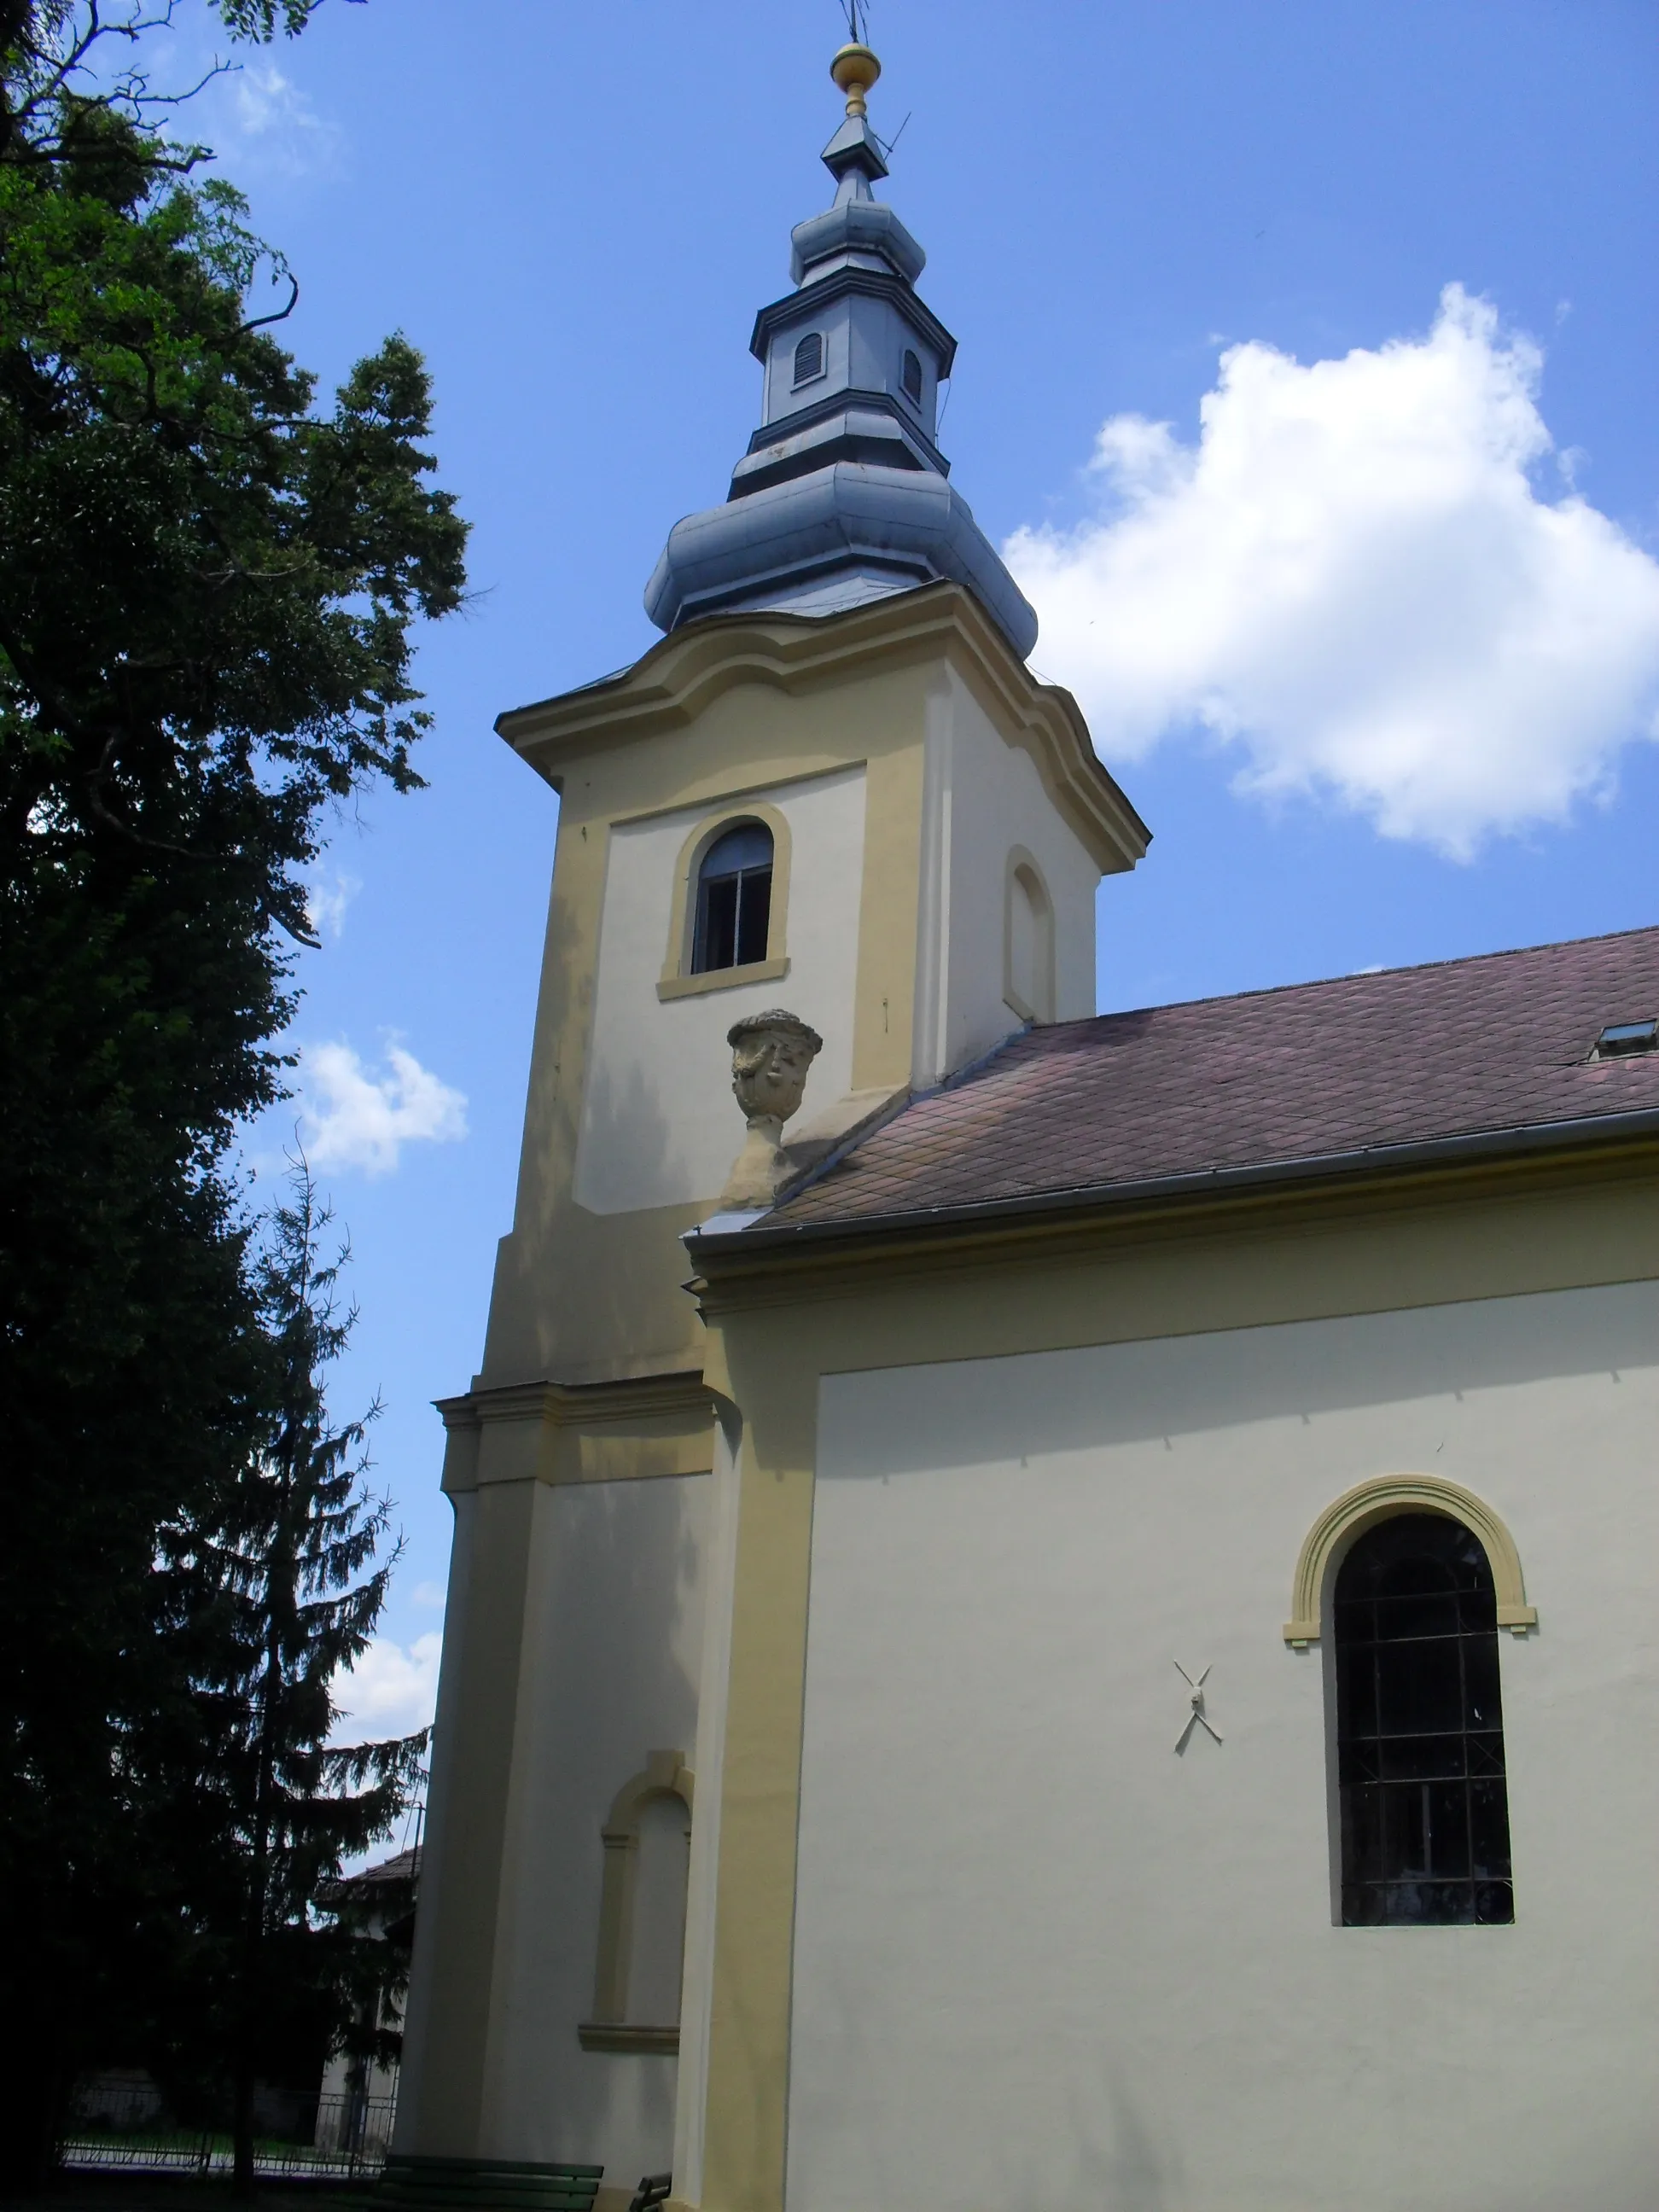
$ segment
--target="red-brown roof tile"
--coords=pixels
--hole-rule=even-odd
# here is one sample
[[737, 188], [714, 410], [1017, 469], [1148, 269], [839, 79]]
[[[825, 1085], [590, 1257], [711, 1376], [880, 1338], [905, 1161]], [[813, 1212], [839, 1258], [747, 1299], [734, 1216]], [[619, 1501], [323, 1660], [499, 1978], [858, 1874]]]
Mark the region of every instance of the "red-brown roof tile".
[[1659, 1016], [1659, 928], [1105, 1017], [1024, 1032], [951, 1086], [920, 1098], [757, 1225], [766, 1230], [860, 1223], [1073, 1194], [1096, 1199], [1146, 1182], [1324, 1159], [1369, 1151], [1659, 1109], [1659, 1053], [1601, 1060], [1588, 1057], [1604, 1025]]

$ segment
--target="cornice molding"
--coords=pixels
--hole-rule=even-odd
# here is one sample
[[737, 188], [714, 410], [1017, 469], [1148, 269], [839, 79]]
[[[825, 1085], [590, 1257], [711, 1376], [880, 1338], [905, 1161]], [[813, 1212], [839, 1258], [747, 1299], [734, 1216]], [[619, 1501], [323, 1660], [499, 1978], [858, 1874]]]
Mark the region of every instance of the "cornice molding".
[[823, 307], [851, 294], [877, 298], [893, 307], [933, 346], [939, 358], [939, 375], [941, 380], [951, 375], [957, 341], [909, 283], [894, 273], [848, 264], [760, 308], [752, 328], [749, 351], [763, 364], [772, 333], [777, 329], [813, 320]]
[[921, 424], [915, 406], [902, 403], [890, 392], [873, 386], [843, 386], [786, 415], [758, 426], [751, 436], [744, 458], [753, 456], [811, 428], [850, 411], [882, 413], [890, 417], [911, 441], [929, 455], [939, 475], [949, 477], [949, 464]]
[[434, 1401], [447, 1430], [472, 1430], [494, 1422], [540, 1421], [556, 1428], [590, 1429], [597, 1425], [685, 1414], [713, 1419], [715, 1400], [700, 1370], [682, 1370], [629, 1378], [576, 1383], [550, 1379], [489, 1387]]
[[[1424, 1209], [1554, 1194], [1642, 1177], [1659, 1187], [1659, 1132], [1638, 1138], [1391, 1168], [1225, 1188], [1218, 1185], [1131, 1200], [1063, 1193], [1046, 1209], [953, 1220], [915, 1217], [787, 1244], [750, 1243], [750, 1231], [717, 1239], [686, 1239], [696, 1278], [690, 1285], [710, 1322], [744, 1310], [858, 1296], [871, 1291], [1010, 1268], [1079, 1264], [1142, 1249], [1308, 1228], [1342, 1228]], [[1659, 1276], [1659, 1251], [1650, 1271]]]
[[581, 2049], [586, 2051], [625, 2054], [672, 2056], [678, 2052], [680, 2039], [679, 2026], [648, 2026], [617, 2022], [584, 2021], [579, 2024], [577, 2033]]
[[556, 790], [570, 759], [685, 728], [724, 692], [745, 683], [767, 684], [791, 696], [834, 685], [869, 670], [946, 657], [975, 686], [1002, 730], [1031, 754], [1048, 793], [1104, 873], [1126, 872], [1145, 854], [1152, 834], [1094, 750], [1086, 724], [1071, 693], [1034, 678], [970, 592], [956, 583], [942, 582], [896, 593], [834, 616], [811, 618], [775, 613], [710, 616], [674, 630], [624, 672], [582, 689], [502, 714], [495, 728]]

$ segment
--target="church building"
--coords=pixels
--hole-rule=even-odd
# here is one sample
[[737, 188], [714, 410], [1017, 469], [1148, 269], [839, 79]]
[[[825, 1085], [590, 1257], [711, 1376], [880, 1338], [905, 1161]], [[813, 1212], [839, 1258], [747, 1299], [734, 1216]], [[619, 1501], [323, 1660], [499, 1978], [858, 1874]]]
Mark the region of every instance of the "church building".
[[672, 2176], [671, 2212], [1652, 2212], [1659, 2174], [1659, 929], [1099, 1018], [1094, 952], [1150, 837], [1066, 694], [1030, 672], [1037, 620], [951, 478], [937, 424], [955, 341], [917, 289], [924, 253], [881, 193], [888, 152], [866, 116], [878, 62], [856, 43], [834, 60], [847, 113], [824, 153], [834, 203], [793, 232], [790, 289], [756, 318], [763, 416], [722, 503], [675, 526], [646, 593], [663, 639], [626, 672], [501, 716], [500, 734], [562, 799], [515, 1216], [500, 1249], [481, 1371], [441, 1408], [456, 1529], [392, 2197], [432, 2207], [623, 2205], [642, 2175]]

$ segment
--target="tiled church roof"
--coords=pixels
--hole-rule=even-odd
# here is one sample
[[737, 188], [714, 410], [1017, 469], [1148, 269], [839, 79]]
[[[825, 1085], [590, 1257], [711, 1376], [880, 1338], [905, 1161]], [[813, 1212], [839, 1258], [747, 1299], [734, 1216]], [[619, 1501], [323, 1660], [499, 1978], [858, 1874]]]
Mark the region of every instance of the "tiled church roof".
[[857, 1224], [1030, 1200], [1104, 1200], [1186, 1179], [1316, 1171], [1383, 1149], [1525, 1133], [1613, 1115], [1659, 1114], [1659, 1051], [1601, 1060], [1591, 1056], [1604, 1027], [1659, 1016], [1659, 927], [1622, 934], [1108, 1016], [1024, 1032], [949, 1087], [920, 1098], [756, 1226], [765, 1231]]

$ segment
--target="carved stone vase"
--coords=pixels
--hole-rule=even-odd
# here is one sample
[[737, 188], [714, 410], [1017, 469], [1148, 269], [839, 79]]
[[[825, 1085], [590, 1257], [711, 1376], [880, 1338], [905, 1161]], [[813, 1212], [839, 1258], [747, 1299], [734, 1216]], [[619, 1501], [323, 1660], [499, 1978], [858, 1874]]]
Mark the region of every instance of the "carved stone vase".
[[786, 1010], [773, 1010], [737, 1022], [727, 1033], [733, 1054], [732, 1090], [748, 1124], [748, 1136], [719, 1201], [722, 1212], [769, 1207], [793, 1170], [782, 1147], [783, 1124], [799, 1109], [811, 1062], [822, 1048], [822, 1039], [806, 1023]]

